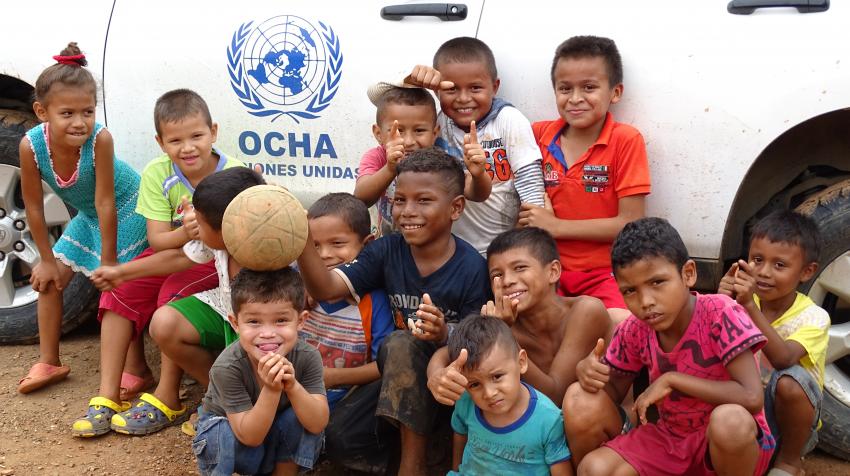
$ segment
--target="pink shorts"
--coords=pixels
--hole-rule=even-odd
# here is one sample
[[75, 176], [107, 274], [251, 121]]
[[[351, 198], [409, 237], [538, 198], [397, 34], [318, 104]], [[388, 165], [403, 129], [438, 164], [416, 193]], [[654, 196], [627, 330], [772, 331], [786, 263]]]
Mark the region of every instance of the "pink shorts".
[[[139, 337], [150, 320], [155, 310], [159, 307], [174, 300], [190, 296], [196, 293], [218, 287], [218, 277], [213, 260], [208, 263], [195, 265], [187, 270], [167, 276], [156, 276], [141, 278], [123, 283], [111, 291], [102, 293], [99, 304], [98, 321], [102, 320], [105, 311], [112, 311], [134, 323], [133, 338]], [[133, 260], [141, 259], [153, 254], [155, 250], [148, 248]]]
[[[673, 435], [660, 429], [656, 424], [646, 424], [638, 427], [605, 443], [604, 446], [609, 447], [625, 460], [641, 475], [667, 475], [712, 476], [717, 474], [708, 463], [708, 450], [707, 428], [702, 431], [696, 431], [682, 438]], [[768, 469], [775, 445], [772, 438], [759, 429], [758, 439], [759, 447], [759, 458], [753, 475], [763, 475]]]
[[611, 268], [601, 268], [588, 271], [573, 271], [563, 270], [560, 279], [560, 292], [565, 295], [570, 296], [574, 296], [585, 295], [595, 297], [601, 300], [606, 308], [616, 308], [627, 309], [626, 305], [613, 276]]

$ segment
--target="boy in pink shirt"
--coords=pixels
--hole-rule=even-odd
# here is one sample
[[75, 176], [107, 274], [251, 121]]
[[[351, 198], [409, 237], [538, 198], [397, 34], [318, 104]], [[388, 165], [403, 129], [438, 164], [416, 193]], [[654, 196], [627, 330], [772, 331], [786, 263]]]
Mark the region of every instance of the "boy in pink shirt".
[[[580, 474], [591, 475], [629, 474], [661, 475], [764, 474], [776, 445], [764, 417], [762, 389], [754, 353], [764, 346], [766, 339], [752, 322], [744, 309], [729, 297], [720, 295], [699, 295], [688, 290], [696, 281], [696, 270], [679, 235], [668, 222], [659, 218], [643, 218], [626, 225], [615, 241], [612, 250], [613, 270], [620, 290], [632, 315], [619, 325], [604, 356], [601, 339], [594, 351], [577, 366], [578, 382], [568, 388], [563, 407], [566, 434]], [[645, 366], [649, 371], [651, 384], [635, 401], [634, 408], [642, 424], [631, 431], [618, 405], [637, 374]], [[656, 405], [659, 415], [658, 423], [647, 423], [646, 413], [649, 405]]]
[[372, 127], [373, 134], [379, 145], [365, 152], [360, 162], [354, 195], [368, 206], [377, 205], [379, 220], [379, 229], [388, 231], [393, 228], [392, 213], [392, 199], [397, 164], [414, 150], [433, 146], [439, 134], [435, 101], [428, 91], [421, 88], [393, 86], [387, 83], [377, 83], [366, 92], [370, 99], [377, 106], [376, 122]]

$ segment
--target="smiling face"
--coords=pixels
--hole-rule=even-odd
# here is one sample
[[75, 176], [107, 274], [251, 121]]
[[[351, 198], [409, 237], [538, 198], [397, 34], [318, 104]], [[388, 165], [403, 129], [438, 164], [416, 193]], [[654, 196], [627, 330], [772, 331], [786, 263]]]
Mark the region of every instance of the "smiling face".
[[517, 310], [520, 315], [532, 309], [538, 304], [544, 302], [549, 297], [555, 293], [554, 285], [558, 282], [561, 272], [561, 265], [559, 261], [553, 261], [549, 263], [542, 263], [525, 247], [517, 247], [495, 254], [488, 255], [488, 265], [491, 283], [495, 295], [497, 291], [494, 285], [494, 278], [499, 277], [501, 281], [502, 290], [509, 298], [519, 300]]
[[492, 78], [487, 66], [484, 61], [473, 61], [469, 62], [442, 62], [435, 68], [441, 72], [442, 80], [454, 82], [454, 88], [438, 91], [441, 110], [457, 124], [463, 131], [468, 131], [472, 120], [479, 121], [490, 111], [494, 97], [498, 91], [500, 81], [496, 78]]
[[405, 157], [415, 150], [433, 146], [440, 129], [436, 122], [436, 117], [432, 107], [425, 105], [412, 105], [388, 103], [383, 106], [380, 124], [373, 125], [373, 135], [382, 146], [391, 140], [391, 130], [394, 121], [398, 121], [398, 132], [404, 140]]
[[527, 356], [523, 349], [513, 355], [502, 345], [497, 342], [474, 370], [463, 369], [463, 374], [468, 380], [467, 390], [476, 406], [480, 409], [489, 423], [500, 426], [505, 426], [515, 421], [524, 413], [530, 396], [525, 388], [521, 383], [521, 376], [527, 369]]
[[33, 106], [36, 114], [40, 121], [49, 123], [49, 138], [51, 147], [68, 148], [76, 149], [83, 146], [93, 132], [95, 123], [96, 100], [95, 91], [85, 87], [73, 86], [68, 86], [62, 83], [55, 83], [49, 90], [44, 102], [35, 102]]
[[451, 197], [446, 185], [442, 183], [440, 174], [428, 172], [402, 172], [397, 178], [392, 211], [393, 221], [398, 227], [408, 244], [412, 247], [425, 246], [450, 233], [453, 221], [458, 219], [463, 209], [464, 201], [463, 196]]
[[359, 235], [351, 229], [347, 223], [340, 217], [336, 215], [327, 215], [309, 219], [308, 223], [315, 247], [319, 255], [328, 269], [333, 268], [343, 263], [347, 263], [355, 259], [363, 247], [374, 235], [370, 235], [361, 239]]
[[620, 268], [615, 268], [614, 274], [620, 290], [629, 309], [635, 316], [649, 325], [659, 334], [683, 332], [687, 326], [691, 311], [689, 304], [691, 296], [689, 289], [696, 283], [696, 272], [695, 263], [689, 259], [680, 270], [673, 262], [661, 257], [649, 257]]
[[804, 251], [799, 245], [783, 242], [774, 242], [764, 238], [756, 238], [751, 241], [748, 260], [753, 266], [757, 286], [756, 293], [763, 302], [770, 302], [785, 298], [794, 299], [796, 295], [796, 290], [799, 284], [810, 279], [817, 270], [817, 262], [806, 263]]
[[273, 302], [247, 302], [242, 304], [236, 316], [227, 316], [239, 335], [239, 343], [246, 352], [255, 367], [260, 358], [269, 353], [275, 353], [285, 356], [294, 348], [298, 338], [298, 332], [303, 325], [306, 312], [300, 312], [293, 307], [291, 302], [285, 301]]
[[571, 127], [579, 129], [586, 129], [596, 126], [601, 127], [611, 104], [619, 102], [623, 89], [622, 84], [610, 85], [606, 63], [604, 57], [582, 57], [580, 58], [563, 58], [558, 61], [553, 74], [556, 103], [559, 113], [565, 122]]
[[214, 172], [218, 163], [218, 159], [213, 152], [212, 147], [217, 137], [217, 124], [208, 125], [205, 116], [200, 113], [195, 113], [175, 122], [167, 122], [163, 121], [160, 125], [161, 134], [155, 137], [161, 148], [177, 166], [184, 175], [191, 180], [199, 180]]

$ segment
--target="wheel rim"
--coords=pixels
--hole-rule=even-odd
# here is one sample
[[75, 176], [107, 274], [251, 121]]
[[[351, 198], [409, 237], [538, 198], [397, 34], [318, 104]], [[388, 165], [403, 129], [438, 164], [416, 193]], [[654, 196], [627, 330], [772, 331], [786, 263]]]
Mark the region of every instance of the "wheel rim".
[[[30, 287], [29, 278], [32, 269], [41, 259], [30, 232], [20, 193], [20, 170], [14, 166], [0, 164], [0, 308], [13, 308], [23, 306], [36, 301], [39, 295]], [[62, 229], [70, 220], [70, 214], [61, 199], [51, 191], [47, 184], [41, 183], [44, 191], [44, 213], [51, 244], [57, 239]]]
[[823, 307], [830, 314], [832, 323], [829, 332], [829, 342], [826, 360], [824, 387], [832, 396], [846, 405], [850, 406], [850, 251], [847, 251], [828, 264], [821, 273], [813, 284], [809, 292], [809, 296]]

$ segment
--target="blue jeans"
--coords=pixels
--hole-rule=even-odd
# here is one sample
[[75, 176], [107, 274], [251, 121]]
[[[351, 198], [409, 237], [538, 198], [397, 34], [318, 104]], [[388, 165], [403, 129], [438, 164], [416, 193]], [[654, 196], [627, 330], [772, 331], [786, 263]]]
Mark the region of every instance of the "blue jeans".
[[818, 442], [818, 428], [820, 420], [820, 414], [822, 399], [822, 392], [816, 380], [801, 365], [796, 365], [782, 370], [774, 370], [764, 392], [764, 406], [766, 419], [778, 446], [781, 445], [781, 441], [778, 424], [776, 420], [774, 406], [777, 383], [780, 377], [788, 376], [794, 380], [804, 391], [815, 411], [809, 438], [804, 447], [802, 456], [813, 450]]
[[226, 417], [211, 414], [199, 409], [199, 419], [197, 425], [197, 433], [193, 440], [192, 446], [201, 475], [230, 476], [234, 473], [245, 474], [270, 474], [277, 463], [291, 461], [304, 468], [311, 469], [316, 461], [323, 443], [323, 433], [313, 434], [304, 430], [296, 416], [294, 411], [291, 407], [277, 414], [270, 430], [262, 444], [256, 447], [250, 447], [242, 444], [235, 436]]

